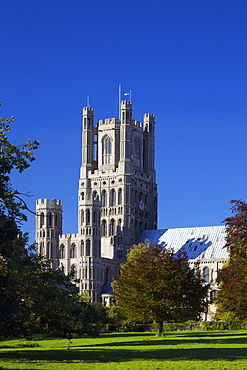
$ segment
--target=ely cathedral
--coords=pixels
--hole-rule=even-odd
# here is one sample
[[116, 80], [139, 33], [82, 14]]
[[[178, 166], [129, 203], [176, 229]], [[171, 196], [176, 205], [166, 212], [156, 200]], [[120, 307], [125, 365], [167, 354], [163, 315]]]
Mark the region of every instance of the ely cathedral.
[[143, 122], [138, 122], [132, 118], [132, 101], [125, 100], [121, 102], [121, 112], [120, 119], [112, 118], [101, 120], [95, 125], [94, 120], [94, 109], [88, 106], [82, 109], [82, 162], [78, 190], [78, 232], [74, 234], [62, 234], [62, 204], [61, 200], [38, 199], [36, 203], [36, 240], [38, 253], [53, 259], [53, 268], [59, 268], [66, 274], [70, 274], [81, 292], [88, 294], [95, 301], [101, 301], [105, 304], [111, 303], [112, 291], [110, 283], [118, 273], [120, 264], [125, 261], [128, 250], [134, 244], [147, 240], [153, 243], [158, 243], [166, 247], [173, 248], [175, 252], [182, 249], [187, 253], [191, 267], [196, 266], [200, 269], [206, 283], [210, 283], [211, 287], [208, 310], [204, 315], [204, 319], [209, 318], [214, 309], [213, 302], [217, 291], [216, 280], [218, 270], [227, 259], [227, 251], [223, 248], [225, 241], [225, 226], [202, 227], [171, 229], [157, 229], [157, 193], [156, 174], [154, 166], [155, 116], [149, 113], [144, 114]]

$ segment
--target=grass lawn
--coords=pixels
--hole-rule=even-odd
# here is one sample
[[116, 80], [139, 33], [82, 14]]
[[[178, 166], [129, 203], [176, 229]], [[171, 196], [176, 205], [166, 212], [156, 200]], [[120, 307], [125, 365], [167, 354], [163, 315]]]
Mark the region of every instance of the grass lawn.
[[199, 369], [204, 370], [247, 369], [247, 331], [219, 332], [185, 331], [183, 332], [168, 332], [164, 338], [158, 338], [152, 333], [122, 333], [102, 334], [100, 338], [95, 339], [86, 337], [72, 339], [71, 349], [67, 349], [69, 340], [40, 336], [35, 336], [33, 341], [29, 342], [23, 339], [17, 339], [0, 341], [0, 369], [27, 369], [32, 370], [37, 369], [62, 370], [66, 369], [111, 370], [161, 370], [166, 369], [170, 370], [184, 369], [188, 370]]

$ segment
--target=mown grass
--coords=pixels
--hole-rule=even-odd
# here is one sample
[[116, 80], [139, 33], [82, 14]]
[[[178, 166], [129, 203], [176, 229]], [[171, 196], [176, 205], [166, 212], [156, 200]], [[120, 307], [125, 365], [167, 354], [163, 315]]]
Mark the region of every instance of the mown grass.
[[193, 332], [168, 332], [164, 338], [158, 338], [152, 333], [122, 333], [102, 334], [100, 338], [95, 339], [86, 337], [73, 339], [69, 349], [67, 349], [69, 343], [67, 339], [52, 338], [41, 336], [37, 336], [30, 342], [23, 339], [0, 341], [0, 369], [9, 369], [14, 370], [25, 369], [34, 370], [38, 369], [61, 370], [67, 369], [110, 370], [161, 370], [166, 369], [173, 370], [192, 369], [223, 370], [227, 369], [238, 370], [247, 369], [247, 331], [218, 332], [209, 332], [195, 331]]

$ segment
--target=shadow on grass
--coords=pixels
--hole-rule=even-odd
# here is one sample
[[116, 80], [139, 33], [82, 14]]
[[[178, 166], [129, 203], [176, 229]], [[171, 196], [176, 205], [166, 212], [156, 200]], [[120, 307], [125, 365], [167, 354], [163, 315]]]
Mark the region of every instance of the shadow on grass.
[[[8, 368], [8, 370], [20, 370], [19, 367], [17, 368]], [[33, 370], [33, 368], [27, 369], [27, 368], [24, 370]], [[6, 368], [0, 367], [0, 370], [2, 370]]]
[[[114, 335], [114, 337], [110, 336], [107, 337], [113, 341], [104, 343], [75, 345], [74, 347], [80, 348], [114, 347], [142, 346], [160, 346], [164, 345], [169, 346], [174, 345], [179, 346], [177, 345], [198, 344], [222, 344], [247, 344], [247, 333], [235, 334], [231, 335], [226, 333], [213, 335], [206, 337], [203, 333], [199, 335], [195, 333], [184, 334], [178, 333], [170, 333], [163, 337], [159, 339], [152, 334], [150, 338], [150, 334], [143, 334], [141, 340], [139, 335], [132, 335], [132, 337], [137, 336], [139, 340], [121, 341], [114, 341], [114, 338], [119, 337], [119, 336]], [[121, 335], [122, 338], [126, 337], [130, 337], [131, 335]], [[103, 339], [107, 338], [105, 335]], [[175, 335], [176, 339], [173, 339]], [[73, 347], [73, 343], [71, 347]]]
[[51, 349], [39, 351], [41, 350], [1, 351], [1, 356], [2, 360], [15, 360], [28, 362], [31, 361], [48, 361], [57, 363], [64, 362], [106, 363], [111, 362], [124, 362], [132, 360], [169, 360], [173, 361], [184, 360], [218, 360], [223, 359], [227, 361], [230, 361], [247, 358], [246, 348], [228, 348], [224, 349], [220, 348], [207, 348], [185, 349], [171, 348], [173, 349], [158, 349], [152, 348], [144, 350], [120, 348], [104, 349], [97, 349], [84, 349], [58, 350]]
[[180, 331], [182, 332], [167, 332], [166, 331], [165, 336], [173, 335], [174, 337], [174, 334], [179, 337], [237, 337], [242, 336], [247, 338], [247, 331], [243, 331], [235, 333], [231, 332], [230, 333], [226, 331], [222, 332], [216, 331], [218, 332], [212, 331], [199, 331], [201, 332], [192, 331], [188, 333], [189, 332], [184, 332]]

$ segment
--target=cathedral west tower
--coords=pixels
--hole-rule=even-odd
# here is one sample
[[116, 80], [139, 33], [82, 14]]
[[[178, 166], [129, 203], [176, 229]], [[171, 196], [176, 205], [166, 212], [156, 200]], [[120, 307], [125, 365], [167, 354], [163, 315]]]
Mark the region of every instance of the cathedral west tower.
[[[125, 260], [128, 249], [137, 242], [141, 231], [157, 228], [157, 193], [156, 176], [154, 166], [154, 131], [155, 123], [153, 114], [145, 114], [143, 123], [136, 121], [132, 118], [132, 101], [121, 101], [121, 119], [113, 118], [101, 120], [95, 126], [94, 121], [94, 111], [92, 107], [85, 107], [82, 111], [82, 163], [80, 171], [78, 198], [78, 232], [74, 234], [61, 234], [57, 236], [57, 242], [53, 240], [53, 245], [58, 247], [53, 254], [56, 258], [56, 263], [66, 274], [71, 273], [81, 292], [87, 293], [95, 300], [101, 300], [102, 287], [118, 273], [119, 265]], [[40, 249], [40, 243], [44, 243], [44, 239], [41, 240], [40, 235], [47, 235], [47, 223], [41, 224], [38, 220], [41, 212], [40, 205], [42, 204], [42, 211], [45, 215], [49, 211], [44, 209], [44, 204], [50, 205], [37, 200], [37, 222], [41, 229], [37, 234], [38, 250], [46, 250], [44, 245]], [[49, 209], [50, 217], [56, 217], [53, 211]], [[51, 242], [46, 236], [45, 243]]]

